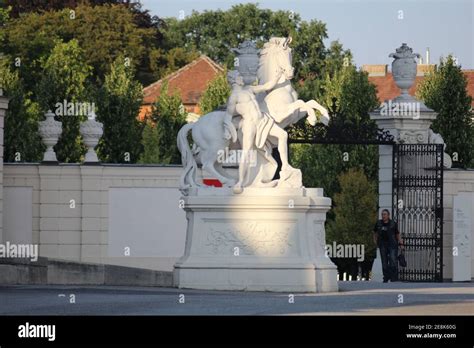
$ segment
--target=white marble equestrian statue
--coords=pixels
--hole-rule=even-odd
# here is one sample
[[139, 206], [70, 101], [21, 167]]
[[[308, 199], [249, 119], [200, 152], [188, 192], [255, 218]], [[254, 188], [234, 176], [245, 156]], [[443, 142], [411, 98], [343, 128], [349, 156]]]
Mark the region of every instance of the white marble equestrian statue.
[[[283, 129], [307, 116], [308, 122], [313, 126], [318, 122], [314, 109], [318, 110], [322, 115], [320, 122], [328, 125], [329, 117], [327, 110], [315, 101], [311, 100], [307, 102], [299, 99], [290, 81], [293, 77], [292, 56], [290, 46], [291, 38], [281, 38], [273, 37], [263, 47], [259, 56], [258, 70], [256, 76], [248, 78], [251, 68], [243, 65], [239, 65], [239, 71], [245, 70], [245, 76], [244, 83], [251, 84], [257, 75], [261, 92], [257, 97], [259, 109], [271, 117], [279, 127]], [[232, 116], [226, 111], [217, 110], [202, 116], [197, 122], [185, 125], [179, 132], [177, 142], [178, 148], [181, 153], [184, 170], [180, 180], [180, 187], [184, 194], [189, 187], [201, 186], [196, 180], [197, 165], [200, 161], [202, 168], [221, 182], [224, 186], [231, 187], [235, 185], [235, 179], [231, 177], [217, 160], [219, 153], [229, 146], [231, 141], [242, 140], [242, 130], [239, 126], [241, 121], [236, 116], [231, 123]], [[271, 181], [276, 170], [276, 162], [268, 154], [270, 148], [278, 146], [278, 139], [270, 135], [263, 139], [267, 155], [259, 157], [257, 167], [245, 186], [254, 186]], [[191, 150], [187, 137], [190, 130], [192, 133], [193, 147]]]

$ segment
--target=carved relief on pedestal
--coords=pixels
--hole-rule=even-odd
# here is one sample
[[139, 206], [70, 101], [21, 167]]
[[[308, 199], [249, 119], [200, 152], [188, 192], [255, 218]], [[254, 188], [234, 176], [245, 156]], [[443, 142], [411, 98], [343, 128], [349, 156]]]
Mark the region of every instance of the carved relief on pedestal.
[[398, 137], [398, 142], [400, 143], [413, 144], [422, 143], [420, 144], [427, 143], [428, 143], [428, 135], [426, 131], [400, 131]]
[[237, 254], [241, 256], [245, 255], [250, 256], [287, 256], [296, 254], [294, 237], [296, 234], [296, 228], [295, 223], [291, 222], [257, 221], [244, 221], [246, 222], [234, 221], [236, 222], [214, 223], [210, 226], [206, 237], [202, 244], [204, 248], [214, 254], [231, 255]]

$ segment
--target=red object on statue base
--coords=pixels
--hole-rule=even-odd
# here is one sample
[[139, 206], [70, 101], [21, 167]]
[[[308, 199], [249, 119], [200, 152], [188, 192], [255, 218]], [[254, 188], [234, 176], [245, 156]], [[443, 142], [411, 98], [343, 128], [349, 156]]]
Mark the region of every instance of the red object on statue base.
[[217, 179], [203, 179], [203, 183], [207, 186], [221, 187], [223, 186], [221, 182]]

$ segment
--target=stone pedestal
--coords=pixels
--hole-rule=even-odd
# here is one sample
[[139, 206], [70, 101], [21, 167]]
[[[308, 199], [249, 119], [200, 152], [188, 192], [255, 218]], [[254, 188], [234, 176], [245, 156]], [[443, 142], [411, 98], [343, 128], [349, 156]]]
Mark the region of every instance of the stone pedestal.
[[285, 292], [329, 292], [338, 290], [336, 267], [325, 254], [325, 231], [324, 226], [327, 211], [331, 208], [331, 200], [323, 195], [322, 189], [266, 188], [245, 188], [242, 194], [234, 194], [230, 188], [192, 188], [188, 196], [182, 198], [188, 222], [185, 254], [174, 266], [174, 281], [176, 286], [183, 288], [222, 290], [274, 291]]

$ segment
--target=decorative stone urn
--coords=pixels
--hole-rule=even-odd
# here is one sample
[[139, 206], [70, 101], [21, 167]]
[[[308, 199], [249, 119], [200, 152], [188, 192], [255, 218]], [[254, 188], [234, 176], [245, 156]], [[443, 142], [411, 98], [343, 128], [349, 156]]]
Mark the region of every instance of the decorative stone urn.
[[409, 88], [412, 86], [415, 80], [417, 72], [417, 63], [415, 58], [421, 56], [417, 53], [413, 53], [412, 48], [408, 47], [406, 43], [402, 43], [402, 46], [396, 49], [396, 53], [392, 53], [388, 56], [394, 58], [394, 61], [392, 63], [392, 71], [393, 77], [397, 86], [401, 89], [401, 97], [404, 99], [413, 99], [408, 93]]
[[97, 145], [100, 139], [103, 134], [103, 124], [95, 120], [96, 115], [94, 111], [91, 111], [88, 116], [88, 120], [81, 123], [80, 128], [80, 132], [83, 138], [85, 144], [88, 149], [86, 154], [84, 163], [99, 163], [97, 155], [94, 149]]
[[235, 62], [235, 69], [238, 70], [243, 79], [245, 84], [252, 84], [256, 81], [257, 73], [259, 62], [259, 54], [260, 50], [256, 46], [255, 42], [251, 41], [244, 41], [237, 48], [233, 48], [232, 51], [238, 55]]
[[54, 120], [55, 114], [50, 110], [45, 114], [46, 120], [39, 122], [39, 133], [41, 137], [43, 142], [47, 147], [43, 157], [43, 162], [50, 163], [58, 163], [57, 159], [56, 154], [53, 148], [56, 144], [62, 132], [62, 123], [58, 121]]

